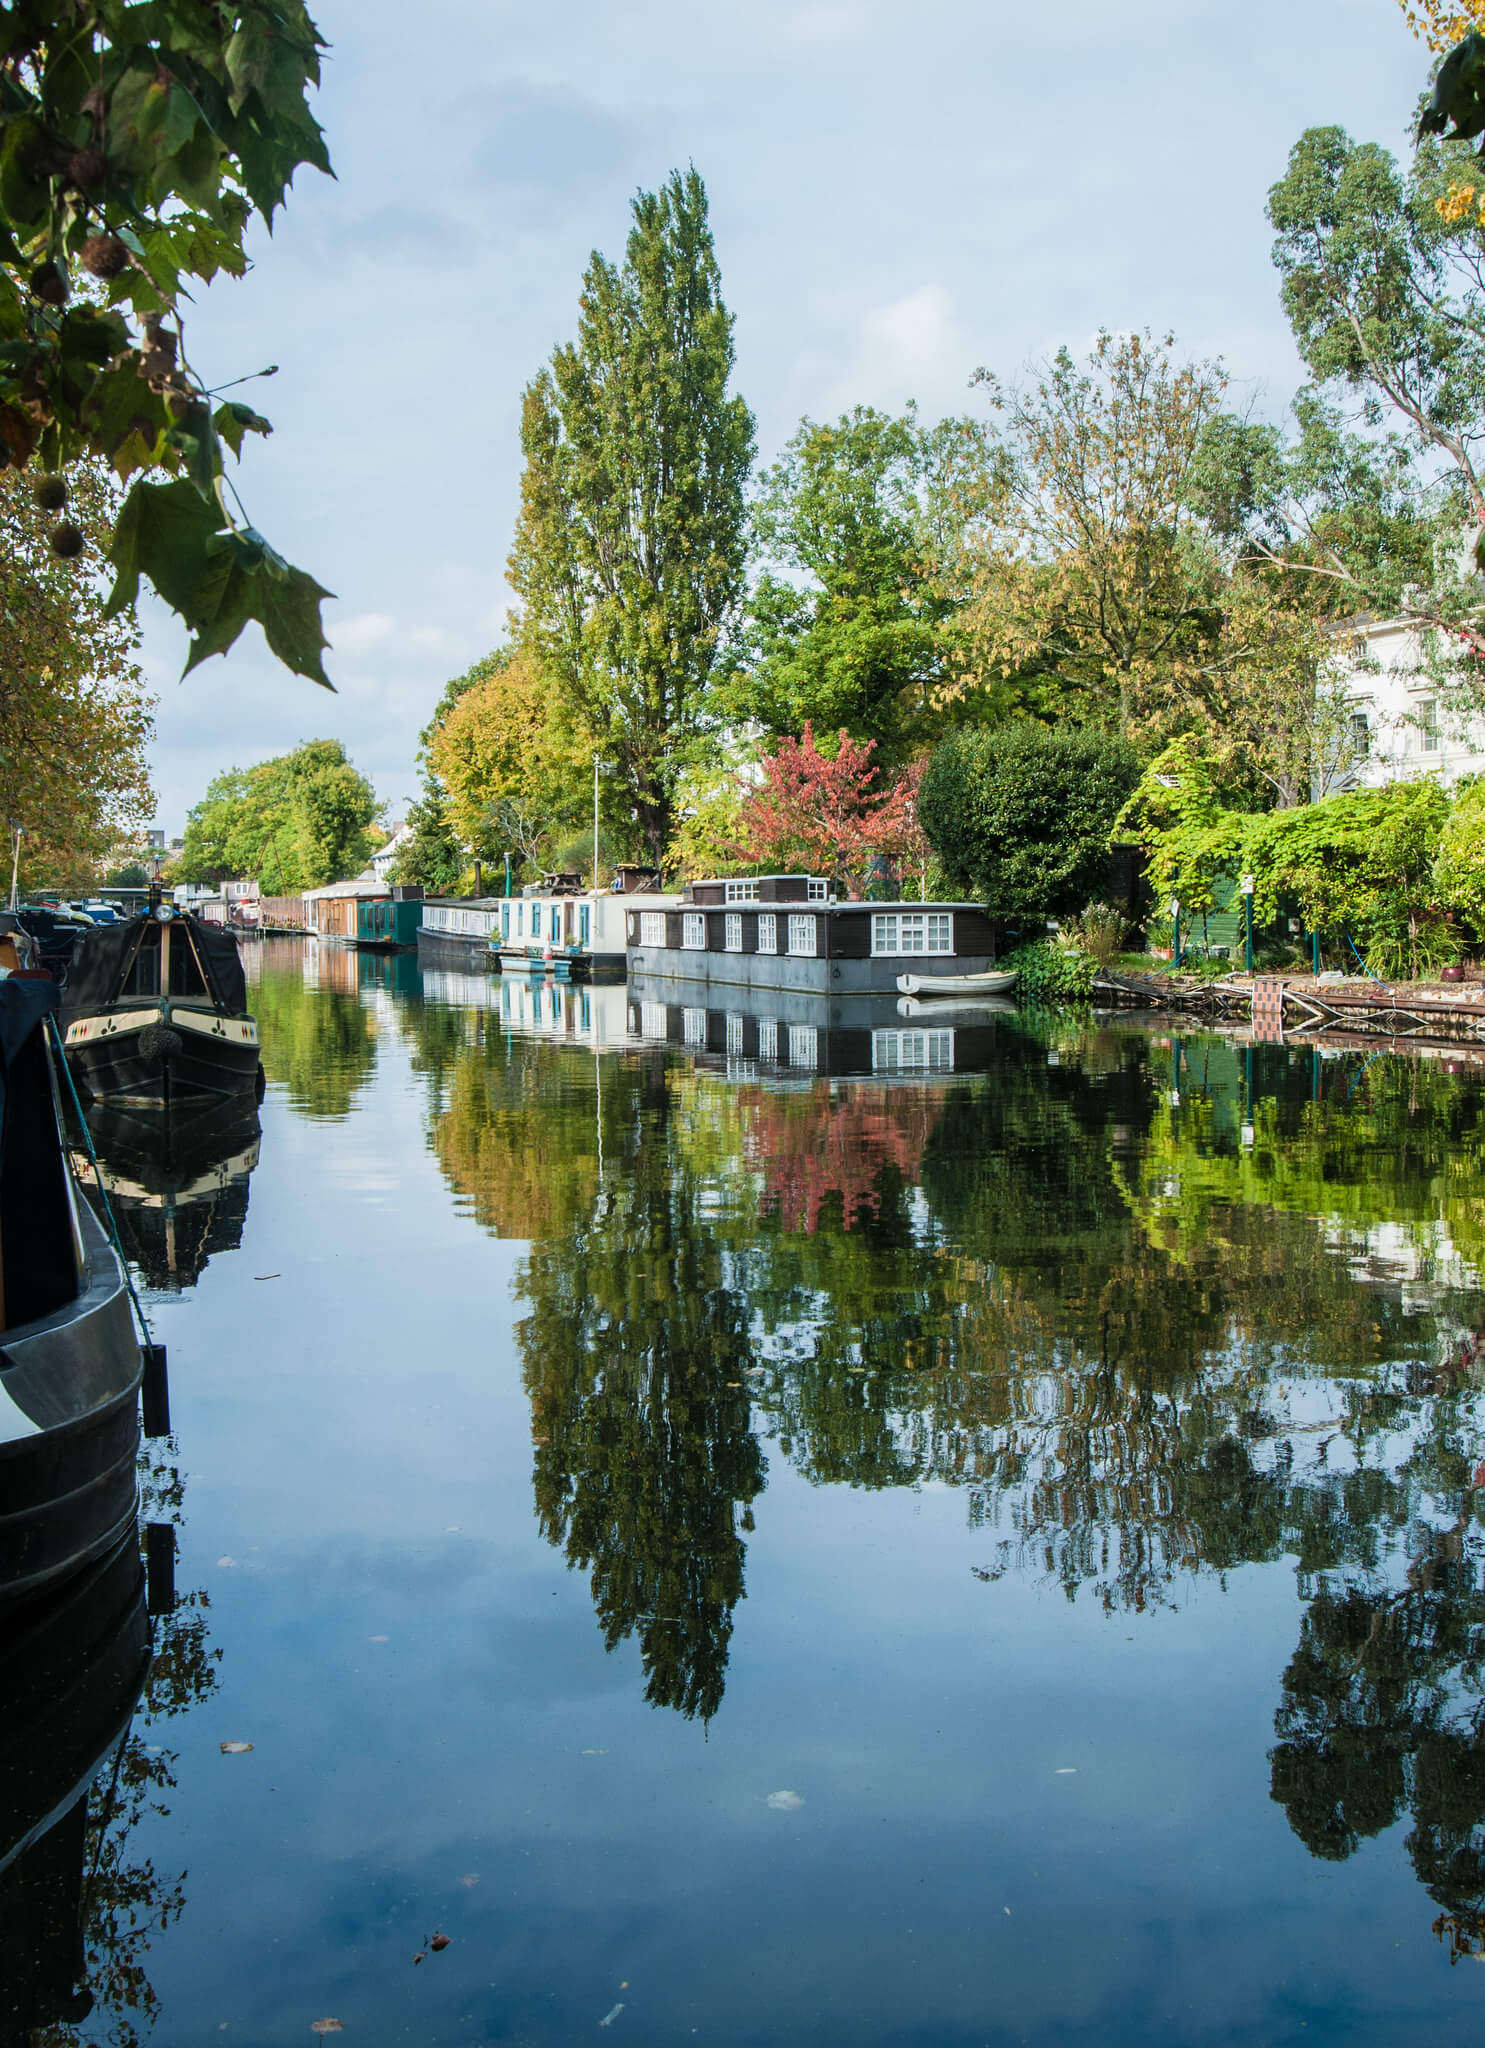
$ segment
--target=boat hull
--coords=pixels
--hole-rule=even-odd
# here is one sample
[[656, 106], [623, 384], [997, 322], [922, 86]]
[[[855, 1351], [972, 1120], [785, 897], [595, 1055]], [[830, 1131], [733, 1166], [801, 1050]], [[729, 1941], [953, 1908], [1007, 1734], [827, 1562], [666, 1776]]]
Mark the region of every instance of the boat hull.
[[908, 997], [977, 998], [1007, 996], [1014, 990], [1018, 976], [1015, 971], [1001, 972], [992, 971], [967, 975], [942, 974], [932, 975], [901, 974], [896, 979], [896, 987], [901, 994]]
[[179, 1100], [254, 1096], [261, 1092], [259, 1039], [255, 1020], [177, 1004], [132, 1002], [104, 1012], [74, 1017], [66, 1027], [64, 1045], [68, 1062], [80, 1091], [94, 1098], [139, 1103], [165, 1103]]
[[82, 1289], [62, 1309], [0, 1333], [0, 1604], [23, 1598], [79, 1569], [117, 1542], [137, 1513], [138, 1399], [144, 1361], [134, 1331], [123, 1266], [89, 1206], [82, 1202], [77, 1215], [84, 1256]]

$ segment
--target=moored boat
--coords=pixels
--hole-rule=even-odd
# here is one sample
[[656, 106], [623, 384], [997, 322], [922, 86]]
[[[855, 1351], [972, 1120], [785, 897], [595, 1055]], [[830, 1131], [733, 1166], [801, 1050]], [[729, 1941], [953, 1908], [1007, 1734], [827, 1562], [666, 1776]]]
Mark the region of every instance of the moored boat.
[[57, 995], [51, 983], [10, 977], [0, 982], [0, 1603], [30, 1594], [100, 1556], [133, 1524], [137, 1502], [136, 1468], [143, 1355], [135, 1334], [123, 1265], [89, 1204], [78, 1197], [69, 1171], [47, 1023]]
[[896, 979], [896, 987], [902, 995], [915, 998], [932, 997], [950, 998], [1001, 997], [1008, 995], [1014, 990], [1017, 979], [1016, 971], [988, 971], [965, 975], [942, 974], [930, 975], [901, 974]]
[[79, 940], [69, 967], [61, 1005], [66, 1057], [81, 1093], [134, 1103], [261, 1094], [262, 1082], [257, 1024], [247, 1010], [245, 980], [234, 934], [163, 903], [118, 925], [93, 927]]

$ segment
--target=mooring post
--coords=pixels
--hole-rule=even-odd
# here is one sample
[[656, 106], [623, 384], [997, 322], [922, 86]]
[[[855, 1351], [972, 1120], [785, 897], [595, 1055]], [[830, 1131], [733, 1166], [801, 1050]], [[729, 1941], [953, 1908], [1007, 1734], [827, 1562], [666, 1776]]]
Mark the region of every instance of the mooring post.
[[166, 1349], [164, 1345], [148, 1344], [144, 1346], [144, 1366], [141, 1384], [141, 1405], [143, 1433], [148, 1438], [164, 1437], [171, 1433]]

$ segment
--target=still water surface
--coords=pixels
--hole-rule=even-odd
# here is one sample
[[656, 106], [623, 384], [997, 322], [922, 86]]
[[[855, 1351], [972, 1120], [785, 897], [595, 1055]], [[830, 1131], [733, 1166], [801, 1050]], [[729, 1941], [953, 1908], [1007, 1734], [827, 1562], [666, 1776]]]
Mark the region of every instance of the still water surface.
[[180, 1609], [161, 1629], [168, 1665], [131, 1740], [143, 1773], [112, 1836], [92, 1936], [97, 2009], [75, 2039], [296, 2044], [333, 2016], [351, 2043], [871, 2043], [1423, 2043], [1477, 2032], [1485, 2003], [1485, 1407], [1485, 1094], [1475, 1071], [1049, 1018], [962, 1014], [937, 1037], [732, 1024], [628, 991], [547, 992], [266, 942], [255, 997], [269, 1078], [260, 1149], [139, 1244], [158, 1335], [169, 1345], [175, 1438], [156, 1448], [155, 1514], [178, 1517]]

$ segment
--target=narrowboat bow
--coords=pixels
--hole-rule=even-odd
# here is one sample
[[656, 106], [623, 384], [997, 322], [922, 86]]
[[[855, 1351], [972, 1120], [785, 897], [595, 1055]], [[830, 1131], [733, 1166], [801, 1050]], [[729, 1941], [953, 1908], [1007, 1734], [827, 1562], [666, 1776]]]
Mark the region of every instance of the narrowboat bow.
[[80, 1091], [95, 1098], [158, 1103], [183, 1099], [262, 1094], [258, 1025], [247, 1012], [245, 978], [233, 933], [162, 904], [123, 923], [89, 929], [77, 945], [67, 975], [62, 1007], [65, 1051]]

